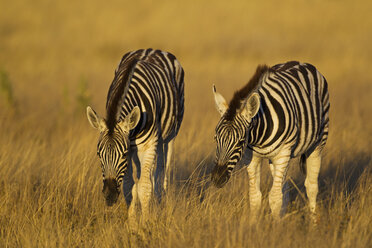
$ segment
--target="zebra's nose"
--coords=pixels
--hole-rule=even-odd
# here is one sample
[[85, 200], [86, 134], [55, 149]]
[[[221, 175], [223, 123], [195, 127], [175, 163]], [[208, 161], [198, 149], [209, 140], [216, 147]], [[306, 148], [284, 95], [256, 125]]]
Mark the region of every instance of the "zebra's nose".
[[222, 165], [218, 163], [217, 163], [213, 169], [211, 177], [212, 181], [216, 187], [221, 188], [227, 183], [230, 177], [230, 174], [226, 165]]
[[104, 183], [102, 193], [103, 191], [104, 197], [105, 197], [107, 206], [111, 206], [115, 203], [116, 203], [120, 192], [119, 191], [117, 186], [117, 182], [115, 179], [109, 178], [111, 179], [104, 179]]

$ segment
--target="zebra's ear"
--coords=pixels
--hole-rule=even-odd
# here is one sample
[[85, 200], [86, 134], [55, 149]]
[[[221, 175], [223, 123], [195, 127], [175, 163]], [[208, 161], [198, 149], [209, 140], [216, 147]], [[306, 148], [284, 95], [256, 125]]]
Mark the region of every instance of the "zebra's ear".
[[129, 130], [130, 130], [134, 129], [137, 125], [139, 121], [141, 116], [141, 112], [139, 107], [137, 106], [135, 106], [132, 110], [130, 114], [126, 117], [126, 120], [128, 124]]
[[137, 125], [139, 121], [141, 116], [141, 112], [139, 107], [137, 106], [135, 106], [130, 113], [126, 116], [124, 120], [118, 123], [122, 130], [128, 131], [134, 129]]
[[214, 84], [213, 86], [213, 92], [214, 96], [215, 104], [217, 110], [220, 114], [222, 116], [226, 111], [228, 107], [228, 105], [225, 99], [222, 95], [217, 92], [216, 93], [216, 88]]
[[101, 132], [107, 129], [106, 124], [103, 118], [99, 117], [93, 109], [89, 106], [87, 108], [87, 117], [89, 122], [93, 128], [97, 129]]
[[250, 119], [254, 117], [258, 112], [260, 107], [260, 97], [258, 93], [255, 92], [251, 94], [242, 106], [241, 113], [245, 118]]

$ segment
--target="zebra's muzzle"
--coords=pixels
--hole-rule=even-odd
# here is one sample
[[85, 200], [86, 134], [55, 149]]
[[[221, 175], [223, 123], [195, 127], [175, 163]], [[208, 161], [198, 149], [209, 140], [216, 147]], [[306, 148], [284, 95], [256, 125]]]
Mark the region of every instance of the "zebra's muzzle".
[[107, 206], [111, 206], [116, 203], [120, 192], [118, 189], [117, 185], [117, 181], [114, 179], [105, 179], [104, 182], [103, 190], [102, 191], [106, 200], [106, 202]]
[[230, 174], [227, 166], [223, 166], [216, 164], [212, 172], [212, 176], [211, 177], [212, 181], [216, 187], [221, 188], [227, 183], [230, 177]]

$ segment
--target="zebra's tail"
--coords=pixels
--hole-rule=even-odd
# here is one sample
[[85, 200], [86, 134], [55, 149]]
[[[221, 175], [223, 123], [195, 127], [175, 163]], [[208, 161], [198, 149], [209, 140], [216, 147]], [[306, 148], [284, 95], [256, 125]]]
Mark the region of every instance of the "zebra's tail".
[[303, 174], [306, 175], [306, 155], [304, 154], [302, 154], [300, 158], [300, 169]]

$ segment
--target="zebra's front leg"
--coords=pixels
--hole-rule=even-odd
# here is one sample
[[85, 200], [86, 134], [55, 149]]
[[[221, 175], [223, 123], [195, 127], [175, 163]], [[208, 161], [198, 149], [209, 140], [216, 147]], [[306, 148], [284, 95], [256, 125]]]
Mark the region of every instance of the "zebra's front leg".
[[271, 169], [273, 176], [273, 182], [272, 187], [269, 194], [269, 203], [271, 210], [274, 219], [278, 219], [284, 215], [285, 211], [285, 204], [283, 204], [283, 191], [282, 193], [283, 182], [285, 181], [286, 173], [288, 168], [288, 164], [290, 159], [290, 151], [285, 151], [280, 153], [272, 159], [272, 164]]
[[132, 200], [128, 210], [128, 218], [130, 227], [135, 228], [136, 228], [138, 223], [137, 222], [136, 217], [137, 219], [137, 208], [138, 190], [138, 183], [134, 184], [131, 191], [132, 195]]
[[321, 153], [319, 149], [315, 149], [309, 156], [306, 161], [306, 176], [305, 183], [306, 191], [309, 201], [309, 206], [313, 221], [317, 220], [316, 219], [316, 200], [318, 192], [318, 177], [320, 169], [321, 163]]
[[[285, 179], [285, 176], [283, 179], [283, 186], [282, 188], [283, 198], [282, 198], [283, 200], [281, 209], [280, 214], [282, 217], [285, 213], [289, 202], [289, 188], [288, 183]], [[271, 160], [269, 160], [269, 165], [272, 176], [274, 179], [274, 173], [275, 171], [274, 166]]]
[[[136, 165], [133, 165], [131, 159], [129, 159], [127, 169], [123, 177], [123, 193], [127, 206], [129, 207], [131, 204], [133, 196], [132, 195], [132, 189], [135, 182], [134, 183], [133, 174], [133, 169], [132, 167]], [[135, 177], [137, 176], [136, 174]], [[134, 171], [136, 171], [135, 169]]]
[[142, 217], [145, 221], [149, 216], [149, 210], [150, 200], [154, 190], [154, 171], [156, 163], [156, 158], [157, 142], [152, 141], [151, 144], [146, 144], [144, 148], [145, 150], [139, 148], [138, 150], [141, 167], [140, 177], [137, 184], [137, 193], [139, 201], [141, 205]]
[[260, 180], [261, 160], [262, 160], [260, 157], [253, 155], [252, 160], [248, 166], [247, 169], [249, 177], [249, 191], [250, 209], [250, 213], [253, 219], [257, 219], [259, 211], [261, 206], [262, 194], [260, 190]]
[[164, 174], [163, 188], [165, 192], [166, 192], [168, 184], [168, 181], [170, 177], [170, 170], [172, 159], [173, 147], [174, 143], [174, 139], [164, 145], [164, 149], [166, 160], [165, 164], [164, 162], [165, 167]]
[[[131, 160], [130, 163], [131, 167], [128, 167], [127, 176], [132, 178], [133, 181], [133, 185], [131, 187], [131, 194], [128, 200], [131, 200], [129, 205], [128, 214], [128, 218], [130, 227], [135, 229], [138, 227], [137, 216], [138, 196], [138, 170], [140, 167], [138, 157], [136, 157], [137, 161]], [[127, 196], [126, 199], [127, 201]]]

